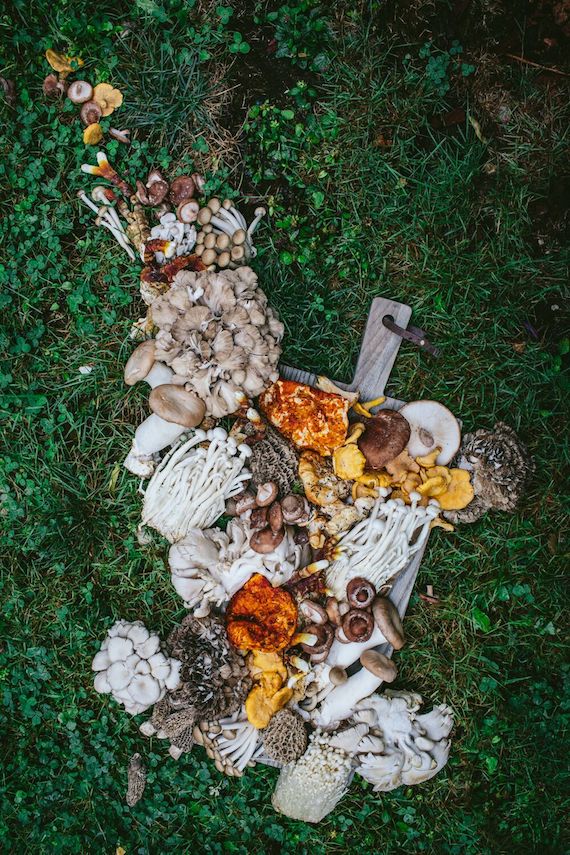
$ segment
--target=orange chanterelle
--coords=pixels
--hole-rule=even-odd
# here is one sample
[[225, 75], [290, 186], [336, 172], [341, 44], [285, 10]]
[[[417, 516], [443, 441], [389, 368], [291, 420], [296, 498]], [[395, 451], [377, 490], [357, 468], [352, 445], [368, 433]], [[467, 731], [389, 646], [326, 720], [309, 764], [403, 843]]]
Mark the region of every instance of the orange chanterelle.
[[328, 393], [294, 381], [278, 380], [259, 397], [259, 406], [273, 425], [299, 448], [315, 450], [322, 455], [328, 455], [344, 442], [348, 427], [348, 417], [349, 401], [339, 395]]

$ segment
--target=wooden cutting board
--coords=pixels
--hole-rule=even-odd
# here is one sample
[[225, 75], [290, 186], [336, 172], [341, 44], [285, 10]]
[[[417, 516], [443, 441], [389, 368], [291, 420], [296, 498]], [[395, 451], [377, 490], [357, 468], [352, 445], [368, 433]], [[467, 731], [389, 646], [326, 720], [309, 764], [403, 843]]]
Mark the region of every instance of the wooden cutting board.
[[[372, 400], [382, 395], [394, 364], [402, 339], [383, 325], [382, 320], [385, 316], [390, 316], [399, 327], [406, 328], [413, 312], [409, 306], [383, 298], [375, 298], [372, 303], [365, 329], [354, 377], [350, 384], [342, 383], [330, 378], [338, 386], [349, 391], [359, 390], [361, 401]], [[396, 578], [389, 596], [396, 606], [402, 618], [405, 614], [425, 549], [425, 545], [412, 559]], [[283, 365], [279, 365], [281, 378], [313, 386], [317, 385], [317, 376], [309, 372]], [[384, 408], [398, 410], [405, 405], [403, 401], [387, 397], [385, 401], [378, 409]], [[388, 656], [392, 655], [392, 647], [388, 644], [377, 646], [378, 650]]]

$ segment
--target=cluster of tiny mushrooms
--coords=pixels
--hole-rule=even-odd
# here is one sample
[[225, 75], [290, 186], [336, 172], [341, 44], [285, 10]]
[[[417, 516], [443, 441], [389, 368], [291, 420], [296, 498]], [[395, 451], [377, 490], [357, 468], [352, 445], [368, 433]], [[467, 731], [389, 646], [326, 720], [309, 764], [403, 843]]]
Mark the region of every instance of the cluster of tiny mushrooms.
[[[407, 403], [399, 412], [383, 406], [383, 397], [367, 403], [320, 377], [316, 388], [279, 378], [278, 363], [283, 329], [248, 263], [256, 256], [252, 235], [266, 211], [258, 207], [250, 224], [229, 199], [200, 199], [206, 182], [198, 173], [167, 179], [156, 168], [133, 186], [117, 173], [100, 150], [96, 165], [84, 164], [82, 170], [108, 182], [78, 196], [133, 260], [138, 253], [143, 263], [139, 284], [148, 313], [135, 324], [135, 336], [142, 339], [125, 364], [124, 379], [128, 387], [143, 381], [150, 387], [150, 416], [137, 428], [124, 466], [139, 477], [144, 498], [139, 536], [144, 544], [152, 527], [168, 540], [171, 581], [189, 614], [164, 645], [138, 621], [114, 623], [93, 662], [96, 691], [109, 694], [133, 716], [154, 707], [141, 732], [170, 742], [169, 754], [177, 759], [199, 743], [221, 772], [238, 777], [256, 761], [282, 767], [273, 799], [274, 808], [294, 818], [317, 823], [333, 809], [357, 772], [379, 792], [428, 780], [446, 764], [453, 718], [446, 704], [421, 715], [419, 695], [378, 688], [398, 677], [391, 655], [406, 643], [399, 604], [389, 598], [396, 578], [424, 548], [432, 527], [454, 530], [451, 522], [472, 521], [490, 509], [513, 510], [531, 467], [527, 452], [507, 425], [463, 437], [456, 417], [441, 403], [426, 400]], [[66, 86], [63, 69], [51, 84], [85, 107], [98, 93], [82, 80]], [[134, 804], [144, 791], [145, 776], [140, 754], [129, 765], [128, 804]], [[234, 422], [226, 430], [217, 420], [230, 416]]]

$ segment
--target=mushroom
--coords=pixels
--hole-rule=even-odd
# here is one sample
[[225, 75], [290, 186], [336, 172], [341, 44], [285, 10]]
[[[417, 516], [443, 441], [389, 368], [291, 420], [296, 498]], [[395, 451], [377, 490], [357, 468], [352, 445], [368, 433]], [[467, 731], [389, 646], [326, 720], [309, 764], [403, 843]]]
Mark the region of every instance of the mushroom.
[[[181, 175], [172, 180], [169, 191], [169, 199], [174, 206], [178, 206], [181, 202], [190, 200], [195, 196], [196, 186], [193, 178], [189, 176]], [[198, 205], [196, 209], [200, 209]]]
[[290, 525], [296, 524], [301, 525], [305, 524], [308, 520], [310, 515], [310, 508], [307, 499], [303, 496], [296, 494], [290, 494], [281, 499], [281, 506], [284, 522]]
[[367, 609], [372, 605], [376, 592], [374, 585], [367, 580], [361, 577], [356, 577], [351, 579], [347, 586], [347, 598], [349, 603], [353, 608], [360, 609]]
[[298, 607], [299, 613], [311, 623], [317, 625], [326, 624], [329, 620], [327, 612], [323, 607], [311, 600], [307, 599], [301, 602]]
[[184, 199], [178, 204], [176, 214], [178, 220], [184, 223], [191, 223], [196, 221], [199, 209], [199, 205], [197, 201], [193, 199]]
[[170, 383], [159, 385], [152, 389], [149, 398], [149, 405], [153, 412], [166, 421], [189, 428], [196, 427], [203, 420], [205, 413], [205, 403], [193, 393], [187, 391], [182, 387]]
[[52, 49], [47, 49], [45, 52], [45, 56], [50, 66], [63, 77], [83, 66], [85, 62], [79, 57], [71, 57], [55, 51]]
[[378, 651], [372, 649], [364, 651], [360, 658], [361, 665], [375, 676], [381, 679], [381, 681], [391, 683], [396, 679], [398, 671], [396, 666], [393, 661]]
[[101, 108], [103, 117], [106, 117], [112, 114], [116, 108], [120, 107], [123, 101], [122, 93], [111, 85], [107, 83], [101, 83], [96, 85], [93, 91], [93, 100], [97, 102]]
[[87, 145], [94, 145], [100, 142], [103, 137], [103, 131], [101, 125], [97, 123], [89, 124], [84, 130], [83, 135], [83, 142]]
[[264, 484], [261, 484], [258, 488], [256, 496], [257, 505], [260, 507], [270, 506], [277, 498], [278, 492], [278, 486], [273, 482], [268, 482]]
[[282, 530], [275, 532], [270, 529], [272, 528], [267, 527], [255, 532], [252, 536], [249, 544], [251, 549], [261, 554], [265, 554], [273, 552], [282, 541], [284, 537], [284, 531]]
[[392, 646], [395, 650], [399, 650], [405, 645], [405, 637], [401, 619], [398, 610], [391, 600], [386, 597], [378, 597], [374, 600], [372, 611], [376, 624], [385, 638]]
[[317, 664], [325, 661], [333, 641], [334, 637], [334, 631], [332, 626], [327, 623], [312, 623], [304, 627], [303, 633], [313, 637], [314, 642], [303, 641], [301, 644], [303, 650], [311, 655], [311, 659], [313, 663]]
[[268, 517], [269, 525], [272, 531], [276, 533], [282, 530], [284, 522], [280, 504], [277, 501], [269, 506]]
[[339, 608], [339, 604], [335, 597], [329, 596], [326, 601], [326, 611], [329, 619], [335, 626], [340, 627], [342, 622], [342, 617]]
[[149, 173], [145, 186], [142, 181], [137, 180], [136, 185], [137, 189], [136, 196], [143, 205], [154, 207], [163, 202], [168, 192], [168, 183], [163, 179], [158, 171], [154, 170]]
[[46, 76], [43, 82], [42, 87], [43, 94], [48, 97], [60, 97], [66, 92], [67, 86], [66, 81], [59, 79], [57, 75], [52, 73]]
[[[141, 343], [133, 352], [126, 363], [124, 371], [124, 381], [129, 387], [146, 378], [155, 362], [155, 342], [152, 338]], [[172, 376], [169, 368], [168, 370], [168, 377]]]
[[87, 102], [83, 103], [80, 112], [80, 117], [83, 125], [87, 127], [93, 124], [98, 123], [102, 116], [102, 112], [99, 104], [92, 100], [88, 100]]
[[380, 470], [391, 460], [399, 455], [407, 445], [410, 437], [410, 427], [405, 419], [398, 412], [386, 409], [380, 411], [374, 416], [366, 421], [364, 431], [358, 440], [358, 447], [364, 456], [368, 467], [373, 470]]
[[348, 680], [348, 676], [347, 671], [339, 666], [335, 666], [330, 668], [328, 676], [331, 683], [335, 686], [339, 686], [344, 684]]
[[70, 84], [67, 90], [67, 97], [75, 104], [82, 104], [91, 100], [93, 95], [93, 88], [90, 83], [84, 80], [76, 80]]
[[109, 130], [109, 135], [113, 138], [122, 143], [126, 144], [130, 144], [130, 138], [129, 140], [130, 131], [125, 129], [119, 129], [111, 127]]
[[410, 426], [411, 433], [407, 444], [409, 454], [414, 458], [427, 455], [438, 446], [441, 450], [435, 462], [439, 465], [445, 465], [450, 462], [457, 452], [461, 441], [461, 433], [458, 421], [448, 408], [438, 402], [431, 400], [422, 400], [408, 403], [400, 410], [400, 414], [404, 417]]
[[365, 642], [371, 637], [374, 627], [374, 621], [371, 614], [360, 608], [355, 609], [351, 609], [346, 613], [342, 619], [342, 631], [349, 642]]

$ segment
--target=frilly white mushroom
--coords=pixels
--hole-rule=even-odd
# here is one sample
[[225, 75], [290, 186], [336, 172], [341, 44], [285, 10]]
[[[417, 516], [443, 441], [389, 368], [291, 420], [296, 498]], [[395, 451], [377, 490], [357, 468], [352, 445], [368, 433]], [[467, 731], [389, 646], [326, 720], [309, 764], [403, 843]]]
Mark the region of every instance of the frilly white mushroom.
[[153, 323], [158, 329], [156, 337], [156, 358], [170, 366], [177, 376], [184, 379], [186, 389], [194, 392], [206, 403], [206, 412], [218, 419], [237, 410], [241, 402], [240, 392], [254, 398], [278, 378], [277, 365], [280, 354], [279, 342], [283, 334], [283, 327], [267, 304], [267, 297], [258, 286], [256, 274], [248, 266], [238, 269], [217, 272], [203, 272], [179, 271], [169, 291], [154, 300], [149, 310]]
[[250, 529], [247, 515], [230, 521], [225, 533], [216, 528], [204, 530], [190, 529], [185, 538], [173, 544], [168, 555], [172, 582], [178, 594], [182, 597], [187, 608], [194, 609], [197, 616], [208, 615], [211, 606], [222, 606], [256, 573], [262, 574], [275, 585], [284, 584], [298, 567], [301, 560], [302, 547], [295, 544], [291, 528], [287, 527], [284, 538], [272, 553], [260, 554], [249, 547]]
[[207, 754], [214, 760], [217, 770], [226, 774], [239, 777], [248, 765], [253, 765], [263, 752], [260, 731], [249, 722], [243, 708], [231, 716], [221, 719], [216, 722], [202, 723], [193, 730], [197, 742], [204, 745]]
[[242, 491], [251, 474], [244, 466], [251, 451], [247, 445], [238, 445], [222, 428], [216, 428], [207, 432], [196, 430], [191, 438], [174, 448], [161, 462], [148, 484], [144, 493], [141, 527], [147, 525], [157, 530], [172, 543], [182, 539], [194, 528], [205, 529], [212, 525], [224, 512], [226, 500]]
[[423, 548], [429, 534], [431, 523], [440, 514], [440, 506], [433, 498], [426, 508], [417, 505], [422, 496], [413, 491], [410, 495], [411, 503], [408, 507], [401, 499], [385, 500], [383, 494], [376, 501], [368, 517], [356, 525], [341, 538], [337, 546], [337, 555], [326, 571], [327, 584], [338, 599], [343, 599], [349, 579], [361, 576], [371, 582], [378, 590], [389, 579], [406, 567], [413, 555]]
[[143, 712], [162, 698], [168, 689], [175, 689], [179, 682], [180, 662], [167, 656], [161, 649], [160, 639], [158, 635], [150, 633], [141, 621], [129, 622], [120, 620], [109, 629], [99, 651], [93, 659], [92, 668], [97, 673], [94, 682], [95, 690], [100, 693], [110, 693], [117, 702], [122, 705], [128, 713], [135, 715]]
[[414, 785], [430, 779], [447, 763], [450, 746], [449, 735], [453, 726], [453, 711], [445, 704], [435, 706], [430, 712], [423, 714], [416, 713], [422, 704], [422, 697], [414, 693], [387, 691], [381, 695], [375, 694], [359, 703], [353, 716], [357, 720], [365, 719], [372, 724], [370, 734], [361, 740], [357, 750], [358, 765], [355, 771], [372, 784], [376, 792], [386, 792], [402, 785]]

